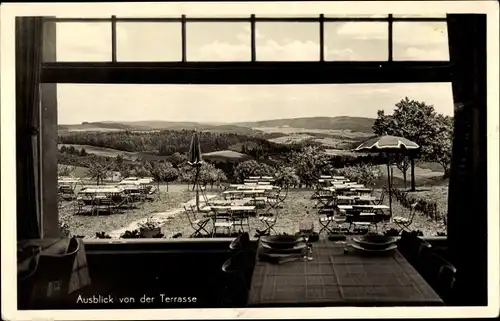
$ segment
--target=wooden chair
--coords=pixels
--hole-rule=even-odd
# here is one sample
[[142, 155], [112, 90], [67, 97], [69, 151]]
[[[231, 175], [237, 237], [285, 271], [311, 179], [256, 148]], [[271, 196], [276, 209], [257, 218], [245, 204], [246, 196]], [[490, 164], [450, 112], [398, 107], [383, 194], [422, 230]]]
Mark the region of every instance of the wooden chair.
[[212, 237], [215, 237], [217, 234], [217, 228], [227, 230], [227, 234], [230, 235], [232, 231], [234, 222], [233, 224], [232, 212], [230, 209], [224, 208], [213, 208], [214, 215], [213, 216], [213, 226]]
[[351, 231], [351, 228], [354, 228], [354, 230], [365, 230], [369, 233], [370, 228], [374, 227], [377, 231], [377, 215], [372, 212], [366, 212], [356, 209], [351, 210], [346, 210], [346, 222], [349, 223], [347, 230], [348, 235]]
[[413, 203], [410, 208], [410, 212], [408, 216], [407, 217], [401, 216], [397, 216], [392, 218], [392, 221], [402, 229], [400, 230], [408, 230], [409, 226], [412, 224], [414, 217], [416, 213], [416, 209], [417, 203]]
[[238, 251], [237, 253], [232, 255], [231, 257], [224, 262], [221, 268], [222, 272], [227, 275], [226, 284], [226, 291], [232, 294], [229, 296], [232, 304], [238, 305], [242, 305], [246, 303], [248, 295], [249, 289], [249, 282], [247, 282], [246, 274], [247, 260], [247, 251]]
[[431, 249], [425, 248], [422, 252], [419, 272], [433, 288], [443, 299], [446, 302], [451, 299], [456, 277], [457, 270], [451, 263], [438, 254], [433, 252]]
[[264, 214], [258, 217], [259, 221], [264, 224], [264, 230], [257, 230], [258, 234], [261, 235], [266, 235], [271, 233], [272, 230], [275, 233], [277, 233], [274, 227], [276, 224], [279, 217], [279, 210], [276, 210], [274, 214], [271, 212], [267, 212]]
[[426, 254], [426, 252], [430, 251], [432, 248], [431, 244], [425, 241], [418, 237], [415, 233], [411, 233], [407, 231], [403, 231], [400, 239], [398, 242], [398, 248], [403, 256], [405, 257], [410, 264], [414, 266], [417, 270], [421, 270], [422, 261]]
[[[210, 218], [203, 218], [197, 219], [196, 216], [196, 212], [195, 210], [191, 205], [189, 209], [184, 206], [185, 213], [188, 219], [190, 226], [195, 230], [190, 236], [190, 237], [205, 236], [210, 235], [210, 234], [205, 228], [208, 223], [210, 220]], [[201, 233], [204, 231], [205, 235]]]

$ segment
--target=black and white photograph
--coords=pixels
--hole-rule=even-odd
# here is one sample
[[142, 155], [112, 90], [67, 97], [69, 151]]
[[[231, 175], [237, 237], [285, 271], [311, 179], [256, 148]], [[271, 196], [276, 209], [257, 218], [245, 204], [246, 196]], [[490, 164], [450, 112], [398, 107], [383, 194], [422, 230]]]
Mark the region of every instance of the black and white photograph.
[[160, 3], [2, 4], [2, 129], [2, 282], [2, 298], [9, 296], [9, 308], [2, 302], [7, 320], [55, 314], [55, 319], [132, 318], [135, 309], [149, 318], [184, 318], [299, 317], [384, 316], [450, 316], [498, 316], [498, 115], [498, 64], [491, 57], [498, 57], [498, 3], [488, 1], [428, 2], [428, 11], [420, 10], [418, 2], [335, 2], [297, 2], [285, 9], [282, 3], [196, 3], [183, 1]]

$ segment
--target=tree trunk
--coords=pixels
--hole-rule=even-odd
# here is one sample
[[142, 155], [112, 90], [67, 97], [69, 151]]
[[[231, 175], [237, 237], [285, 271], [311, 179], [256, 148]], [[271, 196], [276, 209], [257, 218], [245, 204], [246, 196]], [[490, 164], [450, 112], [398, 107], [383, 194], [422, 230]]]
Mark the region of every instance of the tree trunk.
[[411, 190], [412, 192], [416, 190], [415, 187], [415, 164], [413, 154], [411, 157]]

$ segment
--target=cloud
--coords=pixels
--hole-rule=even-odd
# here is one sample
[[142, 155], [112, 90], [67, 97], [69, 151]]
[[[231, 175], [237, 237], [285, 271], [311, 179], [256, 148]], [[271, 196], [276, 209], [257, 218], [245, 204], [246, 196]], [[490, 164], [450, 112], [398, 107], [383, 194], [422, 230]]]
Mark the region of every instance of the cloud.
[[[395, 43], [418, 45], [447, 44], [447, 34], [446, 25], [442, 23], [414, 22], [395, 22], [393, 26], [393, 39]], [[379, 22], [347, 22], [338, 27], [336, 34], [342, 37], [359, 40], [388, 40], [388, 27], [387, 23]]]
[[398, 56], [398, 59], [405, 59], [428, 60], [449, 60], [449, 55], [448, 50], [443, 48], [431, 49], [425, 49], [414, 47], [407, 47], [402, 56]]

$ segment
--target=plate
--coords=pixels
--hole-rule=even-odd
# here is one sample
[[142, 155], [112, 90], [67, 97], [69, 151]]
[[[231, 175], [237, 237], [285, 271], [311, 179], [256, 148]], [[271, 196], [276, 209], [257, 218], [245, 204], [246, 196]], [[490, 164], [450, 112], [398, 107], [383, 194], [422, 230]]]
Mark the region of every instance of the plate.
[[358, 237], [354, 237], [353, 240], [354, 241], [362, 245], [363, 244], [368, 246], [379, 247], [388, 246], [397, 242], [397, 240], [393, 238], [386, 241], [385, 242], [373, 241]]
[[289, 235], [275, 235], [273, 236], [265, 236], [260, 239], [262, 243], [262, 244], [266, 244], [270, 246], [270, 247], [274, 249], [279, 248], [284, 249], [288, 249], [292, 248], [298, 244], [303, 242], [304, 240], [303, 238], [299, 236]]
[[264, 243], [261, 244], [265, 252], [270, 253], [268, 252], [275, 253], [294, 253], [299, 252], [305, 249], [308, 246], [304, 243], [299, 243], [289, 248], [276, 248], [271, 245]]
[[397, 248], [397, 244], [393, 244], [385, 248], [379, 249], [368, 249], [361, 246], [357, 244], [354, 243], [350, 245], [355, 249], [360, 250], [365, 252], [378, 253], [383, 253], [395, 250]]

